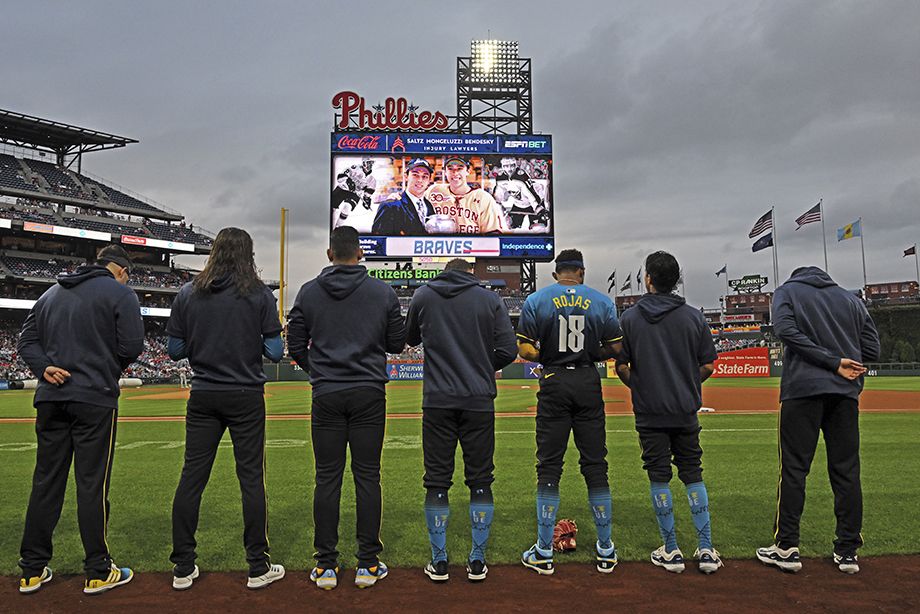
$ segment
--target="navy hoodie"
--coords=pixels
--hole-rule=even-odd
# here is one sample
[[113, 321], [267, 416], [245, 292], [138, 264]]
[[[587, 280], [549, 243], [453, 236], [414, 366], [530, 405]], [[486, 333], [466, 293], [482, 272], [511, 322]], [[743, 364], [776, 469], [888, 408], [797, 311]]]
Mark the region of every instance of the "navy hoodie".
[[166, 332], [171, 337], [184, 340], [186, 354], [193, 372], [191, 390], [226, 391], [239, 390], [262, 391], [267, 378], [262, 367], [263, 337], [276, 337], [282, 329], [278, 316], [276, 300], [267, 286], [260, 284], [248, 294], [241, 296], [231, 278], [225, 277], [212, 281], [209, 292], [197, 291], [192, 282], [184, 284], [174, 300]]
[[425, 356], [423, 394], [423, 408], [460, 409], [475, 411], [493, 411], [496, 392], [495, 373], [513, 361], [517, 354], [516, 337], [507, 311], [501, 298], [495, 293], [479, 286], [479, 280], [471, 273], [454, 270], [444, 272], [414, 293], [407, 318], [408, 345], [423, 343]]
[[[144, 329], [137, 297], [133, 290], [119, 283], [108, 269], [99, 265], [82, 265], [70, 274], [61, 275], [57, 282], [38, 299], [25, 320], [18, 344], [19, 354], [28, 365], [39, 382], [33, 402], [77, 402], [115, 409], [120, 393], [118, 382], [122, 371], [140, 355], [144, 347]], [[67, 370], [72, 375], [64, 384], [57, 386], [44, 380], [43, 373], [49, 365]]]
[[684, 298], [673, 294], [657, 294], [650, 293], [642, 296], [635, 306], [626, 310], [621, 317], [623, 336], [623, 350], [618, 362], [630, 363], [630, 387], [637, 428], [686, 428], [698, 425], [697, 412], [701, 406], [701, 380], [699, 370], [701, 366], [716, 361], [717, 355], [709, 327], [700, 311], [686, 304]]
[[383, 390], [388, 380], [386, 368], [386, 353], [400, 353], [405, 347], [405, 325], [395, 291], [383, 282], [369, 277], [363, 265], [332, 265], [323, 269], [319, 276], [303, 285], [297, 296], [289, 317], [288, 332], [289, 355], [310, 375], [314, 398], [329, 393], [357, 387], [371, 387]]
[[843, 357], [861, 362], [879, 360], [880, 344], [877, 330], [864, 304], [853, 293], [841, 288], [822, 270], [816, 267], [802, 267], [794, 271], [789, 279], [776, 290], [773, 302], [773, 323], [775, 335], [785, 344], [785, 350], [780, 399], [784, 400], [826, 394], [837, 394], [857, 399], [863, 387], [863, 377], [849, 381], [835, 373]]

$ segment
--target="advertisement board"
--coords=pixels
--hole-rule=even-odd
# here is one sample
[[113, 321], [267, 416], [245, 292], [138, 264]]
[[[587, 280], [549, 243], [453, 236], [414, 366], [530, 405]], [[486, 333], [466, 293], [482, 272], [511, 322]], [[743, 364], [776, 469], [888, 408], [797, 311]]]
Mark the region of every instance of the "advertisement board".
[[124, 235], [120, 238], [123, 244], [144, 246], [172, 250], [194, 252], [195, 245], [179, 242], [161, 240], [147, 237], [141, 237], [130, 235]]
[[715, 365], [715, 370], [712, 377], [770, 377], [770, 360], [769, 349], [765, 347], [757, 347], [719, 353]]
[[0, 228], [12, 229], [12, 221], [9, 219], [4, 218], [0, 218]]
[[23, 222], [23, 230], [27, 231], [88, 239], [107, 242], [111, 240], [110, 233], [47, 224], [31, 222]]
[[387, 364], [387, 371], [389, 380], [422, 380], [424, 372], [424, 363], [420, 361], [415, 362], [393, 362]]
[[332, 133], [331, 168], [330, 229], [348, 225], [358, 230], [366, 257], [377, 259], [459, 255], [498, 258], [527, 258], [550, 261], [554, 254], [554, 215], [551, 136], [541, 135], [489, 135], [402, 133]]

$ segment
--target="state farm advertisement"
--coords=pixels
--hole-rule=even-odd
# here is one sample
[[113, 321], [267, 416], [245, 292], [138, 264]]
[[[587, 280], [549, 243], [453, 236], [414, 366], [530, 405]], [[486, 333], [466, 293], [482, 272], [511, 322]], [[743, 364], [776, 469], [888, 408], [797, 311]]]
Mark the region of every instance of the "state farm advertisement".
[[770, 375], [769, 349], [764, 347], [756, 347], [719, 353], [714, 366], [715, 370], [712, 377], [766, 377]]

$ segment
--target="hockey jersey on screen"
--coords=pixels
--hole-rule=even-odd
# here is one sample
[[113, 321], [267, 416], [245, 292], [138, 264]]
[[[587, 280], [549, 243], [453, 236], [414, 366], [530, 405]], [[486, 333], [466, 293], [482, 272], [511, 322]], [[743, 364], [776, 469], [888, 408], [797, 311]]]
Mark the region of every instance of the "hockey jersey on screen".
[[443, 216], [454, 221], [455, 228], [451, 230], [441, 229], [443, 233], [476, 234], [482, 234], [507, 231], [506, 222], [501, 208], [490, 194], [481, 188], [472, 189], [468, 193], [459, 196], [452, 193], [448, 184], [434, 184], [427, 190], [426, 197], [431, 204], [436, 216]]
[[583, 284], [569, 285], [556, 283], [528, 296], [522, 309], [517, 336], [521, 340], [538, 345], [540, 352], [540, 361], [545, 367], [588, 364], [594, 361], [598, 348], [604, 343], [611, 343], [623, 339], [614, 304], [609, 297]]

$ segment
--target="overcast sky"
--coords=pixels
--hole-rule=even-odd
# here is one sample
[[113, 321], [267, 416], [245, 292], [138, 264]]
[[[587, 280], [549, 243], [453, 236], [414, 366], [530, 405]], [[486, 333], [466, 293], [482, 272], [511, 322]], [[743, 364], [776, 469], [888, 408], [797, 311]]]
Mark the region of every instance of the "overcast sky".
[[[291, 209], [291, 287], [295, 289], [325, 266], [329, 197], [329, 134], [333, 122], [332, 95], [350, 88], [373, 102], [402, 95], [424, 108], [455, 114], [455, 57], [469, 55], [469, 40], [488, 36], [519, 41], [521, 55], [533, 58], [535, 131], [553, 134], [557, 248], [578, 247], [585, 251], [589, 283], [606, 288], [607, 275], [615, 268], [621, 283], [636, 272], [647, 253], [661, 248], [675, 254], [683, 266], [689, 302], [715, 307], [725, 280], [714, 275], [726, 263], [732, 278], [758, 273], [773, 277], [770, 249], [752, 255], [748, 232], [759, 215], [776, 206], [781, 279], [797, 266], [823, 263], [820, 223], [795, 231], [794, 219], [824, 198], [830, 274], [847, 288], [863, 284], [859, 239], [837, 243], [835, 229], [862, 216], [869, 282], [914, 279], [914, 262], [901, 251], [920, 240], [920, 1], [684, 2], [643, 1], [361, 2], [57, 2], [5, 1], [1, 29], [0, 107], [139, 139], [139, 145], [85, 156], [83, 168], [184, 213], [189, 221], [215, 231], [230, 224], [253, 233], [258, 262], [266, 277], [278, 278], [278, 210]], [[551, 281], [548, 266], [540, 266], [539, 286]]]

